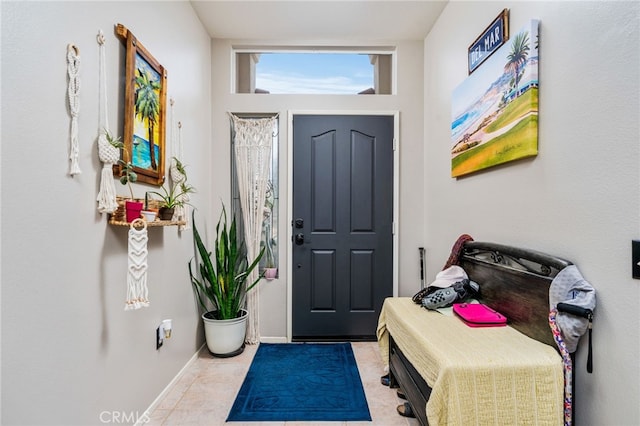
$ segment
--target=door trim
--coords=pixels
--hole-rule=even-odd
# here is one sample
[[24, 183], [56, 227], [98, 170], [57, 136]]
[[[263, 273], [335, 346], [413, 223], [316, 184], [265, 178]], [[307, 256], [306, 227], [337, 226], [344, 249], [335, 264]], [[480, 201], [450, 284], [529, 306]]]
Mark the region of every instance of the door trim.
[[287, 342], [292, 342], [292, 290], [293, 268], [292, 256], [293, 250], [293, 230], [291, 226], [293, 218], [293, 119], [295, 115], [369, 115], [394, 116], [394, 135], [393, 164], [394, 168], [393, 181], [393, 281], [393, 294], [395, 298], [398, 294], [399, 266], [398, 252], [399, 220], [399, 167], [400, 149], [399, 126], [399, 111], [395, 110], [390, 111], [384, 110], [371, 111], [367, 110], [346, 111], [338, 110], [287, 110], [287, 219], [286, 223], [287, 235], [286, 239], [287, 243], [287, 269], [286, 273], [287, 297]]

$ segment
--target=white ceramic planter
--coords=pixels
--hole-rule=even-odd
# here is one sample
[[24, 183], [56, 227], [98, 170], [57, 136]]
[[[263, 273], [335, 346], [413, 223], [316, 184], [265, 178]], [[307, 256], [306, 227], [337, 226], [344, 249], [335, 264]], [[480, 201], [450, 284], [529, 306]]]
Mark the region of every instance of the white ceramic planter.
[[207, 313], [203, 314], [204, 327], [207, 346], [209, 350], [214, 356], [221, 357], [230, 357], [242, 353], [244, 346], [244, 342], [246, 331], [246, 323], [248, 316], [246, 310], [242, 310], [242, 316], [233, 319], [221, 320], [206, 318]]
[[142, 217], [148, 222], [152, 222], [155, 221], [156, 216], [156, 212], [152, 211], [141, 210]]

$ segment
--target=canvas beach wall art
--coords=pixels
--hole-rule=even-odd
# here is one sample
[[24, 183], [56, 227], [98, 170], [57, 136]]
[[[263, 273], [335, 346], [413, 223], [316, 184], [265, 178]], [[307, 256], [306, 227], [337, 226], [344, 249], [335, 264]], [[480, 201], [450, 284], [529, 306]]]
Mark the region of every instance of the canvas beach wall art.
[[538, 20], [531, 20], [526, 26], [513, 34], [507, 42], [470, 75], [453, 91], [452, 100], [451, 148], [451, 176], [458, 177], [511, 161], [537, 155], [538, 147]]

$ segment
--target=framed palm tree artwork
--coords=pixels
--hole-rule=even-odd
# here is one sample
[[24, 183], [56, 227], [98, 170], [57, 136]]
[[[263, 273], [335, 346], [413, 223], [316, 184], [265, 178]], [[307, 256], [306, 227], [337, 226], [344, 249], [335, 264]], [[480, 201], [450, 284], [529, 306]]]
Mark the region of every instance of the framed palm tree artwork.
[[126, 160], [131, 162], [134, 170], [138, 176], [138, 181], [161, 186], [165, 180], [166, 98], [167, 71], [149, 52], [124, 25], [118, 24], [116, 28], [116, 33], [123, 41], [126, 47], [125, 74], [124, 117], [123, 139], [127, 156]]
[[538, 152], [538, 34], [539, 20], [530, 20], [526, 26], [517, 32], [486, 60], [453, 91], [452, 100], [451, 147], [451, 176], [457, 177], [516, 160], [536, 156]]

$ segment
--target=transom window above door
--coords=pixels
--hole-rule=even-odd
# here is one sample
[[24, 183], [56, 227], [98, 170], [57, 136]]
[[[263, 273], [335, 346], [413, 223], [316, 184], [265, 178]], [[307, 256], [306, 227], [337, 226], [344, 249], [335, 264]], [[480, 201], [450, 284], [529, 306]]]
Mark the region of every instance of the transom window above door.
[[281, 50], [235, 49], [235, 68], [236, 80], [235, 93], [280, 94], [340, 94], [354, 95], [373, 94], [392, 94], [393, 50], [336, 50], [332, 49], [296, 50]]

